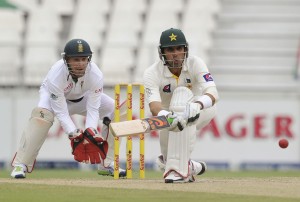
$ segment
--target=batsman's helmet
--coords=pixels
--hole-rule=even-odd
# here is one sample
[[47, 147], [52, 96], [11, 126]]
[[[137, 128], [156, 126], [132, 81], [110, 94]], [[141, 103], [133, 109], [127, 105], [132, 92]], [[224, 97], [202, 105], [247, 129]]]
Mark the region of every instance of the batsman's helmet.
[[186, 58], [188, 57], [188, 41], [187, 43], [184, 33], [179, 29], [171, 28], [162, 32], [160, 39], [160, 44], [158, 48], [159, 56], [162, 61], [166, 64], [164, 59], [163, 52], [163, 48], [175, 46], [185, 46]]
[[89, 45], [85, 40], [81, 39], [73, 39], [68, 42], [67, 42], [65, 46], [64, 51], [62, 54], [64, 58], [67, 57], [89, 57], [89, 61], [90, 60], [92, 56], [92, 52]]

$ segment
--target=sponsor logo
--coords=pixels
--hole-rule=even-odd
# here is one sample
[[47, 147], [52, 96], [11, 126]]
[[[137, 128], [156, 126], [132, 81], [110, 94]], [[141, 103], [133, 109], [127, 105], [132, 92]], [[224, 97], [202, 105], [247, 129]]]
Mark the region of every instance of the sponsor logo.
[[145, 169], [144, 156], [143, 154], [140, 154], [140, 170], [144, 170]]
[[114, 156], [115, 166], [114, 170], [119, 172], [119, 155], [115, 154]]
[[145, 119], [145, 121], [147, 121], [149, 123], [151, 130], [157, 130], [155, 129], [165, 128], [169, 126], [169, 124], [166, 118], [167, 117], [161, 116], [156, 116], [158, 117], [153, 117]]
[[128, 102], [128, 109], [132, 109], [132, 93], [129, 93], [127, 97], [128, 101], [127, 104]]
[[117, 93], [115, 95], [115, 110], [119, 110], [120, 108], [120, 95], [121, 94]]
[[140, 93], [140, 109], [144, 109], [144, 93]]
[[73, 87], [73, 82], [69, 83], [69, 84], [64, 90], [64, 92], [70, 91]]
[[130, 149], [127, 154], [127, 170], [132, 170], [132, 153]]

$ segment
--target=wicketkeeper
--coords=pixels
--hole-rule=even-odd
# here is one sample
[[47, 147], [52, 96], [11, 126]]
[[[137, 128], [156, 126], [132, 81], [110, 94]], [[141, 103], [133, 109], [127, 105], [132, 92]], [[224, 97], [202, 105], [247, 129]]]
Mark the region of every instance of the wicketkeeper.
[[[190, 159], [196, 140], [196, 130], [200, 129], [206, 125], [212, 120], [216, 113], [216, 108], [215, 104], [219, 98], [215, 83], [205, 63], [198, 57], [189, 55], [188, 44], [182, 30], [172, 28], [162, 32], [158, 49], [160, 60], [144, 71], [144, 83], [146, 90], [146, 98], [149, 103], [150, 110], [153, 116], [163, 115], [174, 119], [170, 128], [166, 129], [160, 131], [160, 140], [161, 154], [158, 158], [157, 162], [164, 172], [165, 183], [190, 182], [195, 182], [194, 176], [203, 174], [207, 168], [205, 162], [198, 162]], [[197, 155], [201, 158], [201, 154]]]
[[[55, 117], [58, 119], [63, 129], [68, 136], [71, 142], [72, 151], [75, 161], [92, 164], [99, 164], [99, 169], [98, 173], [102, 175], [113, 175], [113, 137], [108, 132], [108, 126], [114, 115], [114, 100], [103, 93], [103, 75], [98, 66], [91, 61], [92, 56], [92, 52], [88, 43], [82, 39], [71, 39], [65, 46], [62, 59], [58, 61], [53, 65], [43, 81], [39, 91], [40, 98], [37, 107], [32, 110], [32, 113], [26, 128], [24, 129], [17, 152], [12, 162], [13, 170], [11, 174], [12, 178], [25, 178], [27, 173], [32, 172], [37, 155], [47, 136], [48, 132], [52, 125]], [[74, 114], [78, 114], [86, 117], [85, 128], [77, 128], [70, 116]], [[99, 119], [103, 121], [102, 133], [100, 135], [97, 130]], [[120, 169], [120, 177], [126, 176], [125, 170]]]

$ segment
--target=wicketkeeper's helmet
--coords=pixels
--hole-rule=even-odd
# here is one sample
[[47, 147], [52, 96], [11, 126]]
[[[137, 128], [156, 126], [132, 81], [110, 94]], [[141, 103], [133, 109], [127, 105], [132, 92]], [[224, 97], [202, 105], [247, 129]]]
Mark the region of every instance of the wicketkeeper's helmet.
[[188, 41], [187, 43], [184, 33], [179, 29], [171, 28], [162, 32], [160, 39], [160, 44], [158, 48], [159, 55], [160, 59], [162, 59], [164, 62], [163, 52], [163, 48], [175, 46], [185, 46], [186, 58], [188, 57]]
[[71, 39], [65, 46], [64, 51], [62, 54], [64, 58], [67, 57], [89, 57], [90, 60], [92, 56], [92, 52], [89, 45], [85, 40], [81, 39]]

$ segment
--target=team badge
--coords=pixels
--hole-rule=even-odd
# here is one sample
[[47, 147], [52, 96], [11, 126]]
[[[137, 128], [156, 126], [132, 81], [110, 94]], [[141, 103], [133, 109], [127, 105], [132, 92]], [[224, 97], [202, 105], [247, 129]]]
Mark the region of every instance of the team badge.
[[187, 88], [192, 89], [191, 79], [187, 78], [185, 80], [186, 86]]
[[213, 81], [213, 79], [210, 73], [206, 73], [208, 74], [203, 75], [203, 79], [204, 78], [206, 82], [211, 81]]
[[79, 40], [77, 42], [78, 44], [78, 48], [77, 46], [78, 50], [76, 51], [80, 52], [84, 52], [84, 50], [82, 42]]
[[164, 86], [163, 91], [163, 92], [170, 93], [171, 92], [171, 88], [169, 83], [168, 85]]
[[146, 88], [145, 91], [147, 98], [149, 99], [152, 94], [152, 92], [150, 88]]
[[177, 38], [177, 35], [174, 35], [173, 33], [169, 36], [171, 41], [174, 41], [172, 40], [176, 41], [177, 40], [176, 36]]

